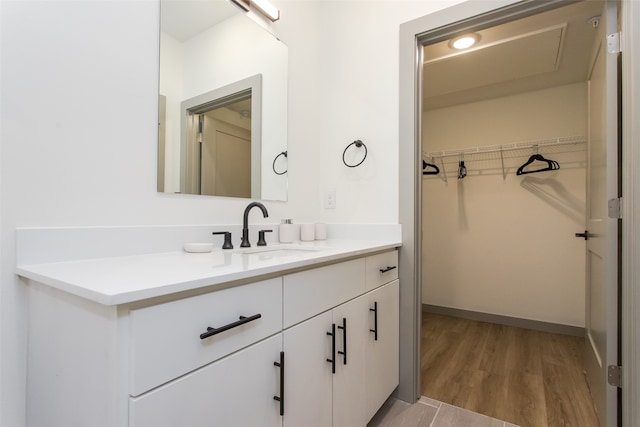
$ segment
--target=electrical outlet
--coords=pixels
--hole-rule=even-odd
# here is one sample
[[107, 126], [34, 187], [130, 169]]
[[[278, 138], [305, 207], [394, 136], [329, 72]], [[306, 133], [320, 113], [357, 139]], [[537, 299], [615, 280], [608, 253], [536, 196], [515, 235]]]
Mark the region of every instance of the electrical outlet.
[[324, 207], [326, 209], [335, 209], [336, 207], [336, 193], [335, 188], [331, 190], [325, 192]]

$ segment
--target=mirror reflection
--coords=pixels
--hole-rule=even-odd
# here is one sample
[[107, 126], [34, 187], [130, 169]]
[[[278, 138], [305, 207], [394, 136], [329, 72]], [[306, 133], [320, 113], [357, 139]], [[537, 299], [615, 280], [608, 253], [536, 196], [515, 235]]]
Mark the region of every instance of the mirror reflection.
[[286, 127], [287, 107], [287, 76], [288, 48], [264, 28], [227, 1], [161, 0], [159, 136], [158, 147], [158, 191], [166, 192], [285, 201], [287, 197], [287, 175], [280, 172], [287, 169], [287, 157], [278, 155], [287, 151]]

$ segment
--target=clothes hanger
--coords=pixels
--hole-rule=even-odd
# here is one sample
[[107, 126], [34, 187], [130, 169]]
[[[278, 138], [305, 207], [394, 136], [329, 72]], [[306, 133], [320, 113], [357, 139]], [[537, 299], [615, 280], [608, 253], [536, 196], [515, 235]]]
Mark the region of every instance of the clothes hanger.
[[[435, 175], [439, 174], [440, 170], [438, 166], [434, 164], [430, 163], [427, 162], [423, 160], [422, 165], [423, 163], [423, 175]], [[427, 168], [433, 168], [432, 170], [428, 170]]]
[[460, 180], [467, 176], [467, 169], [465, 165], [464, 160], [460, 160], [459, 162], [458, 173], [458, 179]]
[[[556, 161], [544, 158], [542, 155], [536, 153], [529, 158], [528, 161], [518, 168], [516, 175], [520, 175], [545, 171], [557, 170], [560, 169], [560, 164]], [[523, 169], [527, 166], [531, 164], [536, 161], [545, 162], [547, 166], [543, 168], [534, 170], [526, 171]]]

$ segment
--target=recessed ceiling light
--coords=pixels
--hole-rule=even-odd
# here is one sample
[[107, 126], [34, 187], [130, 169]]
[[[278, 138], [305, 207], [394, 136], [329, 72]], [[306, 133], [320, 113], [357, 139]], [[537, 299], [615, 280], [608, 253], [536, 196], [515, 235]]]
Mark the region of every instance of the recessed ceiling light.
[[478, 34], [473, 33], [471, 34], [467, 34], [457, 37], [453, 39], [449, 42], [449, 47], [459, 50], [467, 49], [474, 45], [479, 41], [480, 37]]

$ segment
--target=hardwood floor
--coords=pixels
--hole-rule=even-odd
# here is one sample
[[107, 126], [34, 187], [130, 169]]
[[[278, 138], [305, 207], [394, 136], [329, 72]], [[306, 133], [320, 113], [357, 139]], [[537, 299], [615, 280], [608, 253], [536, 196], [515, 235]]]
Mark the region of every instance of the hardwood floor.
[[524, 427], [599, 427], [582, 367], [584, 338], [540, 332], [519, 328], [427, 313], [423, 313], [422, 326], [422, 395], [446, 403]]

